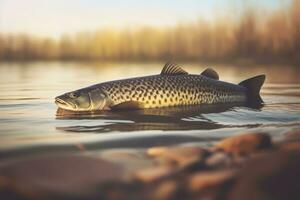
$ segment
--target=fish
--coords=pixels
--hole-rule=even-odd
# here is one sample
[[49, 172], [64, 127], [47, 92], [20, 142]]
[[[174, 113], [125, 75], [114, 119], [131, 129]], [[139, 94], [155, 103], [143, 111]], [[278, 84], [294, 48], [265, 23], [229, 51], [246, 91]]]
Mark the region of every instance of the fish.
[[246, 103], [253, 104], [264, 103], [260, 95], [260, 91], [266, 77], [265, 75], [259, 75], [243, 81], [238, 84], [234, 84], [218, 80], [219, 76], [217, 72], [211, 68], [207, 68], [200, 74], [190, 74], [177, 64], [172, 62], [167, 62], [164, 66], [160, 74], [133, 78], [105, 82], [97, 84], [77, 90], [65, 93], [59, 96], [55, 97], [55, 102], [59, 108], [72, 111], [90, 111], [113, 110], [120, 110], [124, 109], [129, 110], [155, 108], [160, 108], [178, 106], [200, 105], [211, 104], [236, 103]]

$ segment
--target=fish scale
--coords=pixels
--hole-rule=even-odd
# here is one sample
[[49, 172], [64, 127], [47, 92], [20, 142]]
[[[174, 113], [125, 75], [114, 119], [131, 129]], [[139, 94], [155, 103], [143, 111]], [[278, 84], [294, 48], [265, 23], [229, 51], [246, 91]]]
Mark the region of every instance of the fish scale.
[[219, 75], [213, 70], [209, 68], [202, 72], [201, 75], [189, 74], [177, 65], [173, 63], [166, 63], [160, 75], [147, 76], [128, 79], [106, 82], [98, 84], [61, 95], [55, 98], [58, 106], [64, 109], [76, 111], [87, 111], [113, 109], [133, 109], [156, 108], [176, 106], [202, 104], [229, 103], [241, 102], [260, 103], [262, 102], [259, 92], [265, 79], [265, 75], [260, 75], [243, 81], [237, 85], [221, 81], [219, 81]]
[[157, 75], [138, 78], [115, 81], [103, 83], [99, 85], [113, 103], [115, 105], [129, 101], [136, 101], [142, 103], [145, 108], [157, 108], [161, 107], [185, 105], [206, 104], [228, 102], [244, 102], [246, 97], [244, 93], [245, 89], [243, 87], [224, 82], [220, 84], [219, 82], [201, 75], [179, 75], [175, 76], [171, 75]]

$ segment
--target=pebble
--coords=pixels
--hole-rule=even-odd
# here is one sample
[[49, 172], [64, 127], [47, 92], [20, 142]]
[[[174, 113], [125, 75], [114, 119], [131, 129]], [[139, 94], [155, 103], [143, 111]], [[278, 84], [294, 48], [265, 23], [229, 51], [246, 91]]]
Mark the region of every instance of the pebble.
[[294, 142], [290, 141], [292, 142], [286, 142], [280, 145], [279, 148], [280, 150], [287, 151], [300, 151], [300, 141], [292, 141]]
[[293, 129], [289, 131], [284, 134], [285, 138], [285, 140], [290, 140], [294, 141], [296, 140], [300, 140], [300, 128], [296, 128], [294, 129]]
[[174, 173], [174, 169], [169, 168], [169, 167], [162, 166], [158, 166], [156, 167], [148, 168], [140, 170], [137, 171], [134, 175], [136, 179], [143, 182], [148, 183], [152, 182], [157, 181], [170, 176]]
[[214, 187], [225, 182], [229, 181], [233, 179], [235, 174], [235, 171], [231, 170], [221, 170], [219, 171], [205, 171], [194, 174], [189, 178], [188, 185], [189, 189], [193, 192], [201, 191], [202, 190], [212, 187]]
[[222, 152], [217, 152], [209, 156], [205, 161], [205, 165], [211, 168], [217, 169], [218, 168], [227, 167], [231, 165], [232, 164], [232, 160], [231, 156], [226, 153]]
[[229, 199], [234, 200], [253, 200], [251, 199], [260, 200], [278, 200], [287, 199], [291, 200], [295, 199], [300, 199], [300, 151], [275, 151], [275, 152], [257, 157], [246, 161], [237, 176], [236, 182], [229, 194]]
[[149, 156], [157, 158], [162, 159], [170, 163], [175, 163], [179, 165], [184, 165], [192, 160], [201, 160], [208, 155], [208, 151], [199, 147], [154, 147], [149, 149], [148, 149], [147, 153]]
[[247, 134], [239, 135], [235, 136], [224, 139], [218, 143], [216, 144], [216, 148], [221, 149], [226, 152], [238, 155], [245, 155], [250, 154], [258, 150], [270, 148], [272, 146], [271, 139], [269, 135], [264, 133], [249, 133], [251, 134]]
[[284, 138], [280, 140], [276, 141], [275, 146], [280, 150], [287, 151], [300, 150], [300, 128], [296, 128], [289, 131], [284, 134]]
[[153, 161], [147, 156], [143, 153], [141, 152], [124, 149], [119, 149], [117, 150], [106, 150], [100, 151], [102, 152], [97, 155], [101, 158], [120, 165], [123, 166], [125, 170], [129, 172], [129, 174], [137, 170], [141, 169], [146, 168], [153, 165]]
[[[14, 190], [17, 194], [20, 190], [25, 195], [33, 196], [31, 194], [38, 196], [44, 196], [60, 194], [76, 196], [79, 197], [96, 193], [95, 186], [105, 182], [122, 179], [124, 173], [123, 169], [119, 166], [101, 159], [85, 156], [65, 154], [67, 155], [54, 155], [36, 156], [24, 159], [22, 159], [6, 164], [1, 165], [0, 170], [0, 177], [4, 180], [8, 180], [13, 183], [12, 188], [8, 188], [8, 190]], [[7, 187], [11, 186], [9, 183]]]
[[175, 196], [179, 188], [179, 187], [178, 183], [174, 180], [167, 180], [158, 185], [157, 186], [153, 194], [153, 199], [161, 200], [170, 199], [174, 199], [177, 197]]

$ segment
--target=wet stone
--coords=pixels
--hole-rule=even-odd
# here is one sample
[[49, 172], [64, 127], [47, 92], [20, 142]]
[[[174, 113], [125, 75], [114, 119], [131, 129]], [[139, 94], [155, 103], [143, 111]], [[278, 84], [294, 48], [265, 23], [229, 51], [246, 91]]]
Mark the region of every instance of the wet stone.
[[285, 151], [300, 151], [300, 141], [289, 141], [291, 142], [286, 142], [280, 145], [279, 148], [280, 150]]
[[155, 167], [139, 170], [138, 171], [134, 173], [134, 177], [138, 180], [143, 182], [148, 183], [164, 179], [165, 178], [169, 177], [175, 173], [174, 169], [167, 167], [161, 166], [157, 166], [159, 167]]
[[163, 200], [168, 199], [175, 199], [179, 189], [178, 181], [177, 183], [175, 180], [166, 180], [159, 184], [158, 184], [153, 193], [153, 199]]
[[210, 168], [215, 168], [213, 169], [228, 167], [232, 165], [233, 161], [232, 162], [232, 157], [226, 153], [222, 152], [217, 152], [208, 157], [205, 161], [205, 165], [209, 167]]
[[207, 156], [208, 155], [208, 151], [199, 147], [154, 147], [149, 149], [148, 149], [147, 153], [149, 156], [164, 160], [170, 163], [174, 162], [173, 163], [181, 165], [185, 165], [186, 163], [190, 163], [190, 161], [201, 160]]
[[291, 200], [295, 199], [300, 199], [300, 180], [299, 182], [300, 174], [300, 151], [275, 151], [275, 152], [261, 156], [251, 159], [244, 163], [244, 164], [238, 175], [235, 183], [229, 194], [228, 199], [235, 200], [241, 200], [239, 199], [248, 200], [252, 199], [261, 200], [278, 200], [287, 199]]
[[218, 143], [214, 146], [218, 149], [221, 149], [226, 152], [239, 155], [245, 155], [250, 154], [262, 149], [266, 149], [271, 147], [272, 146], [271, 139], [269, 135], [264, 133], [251, 133], [249, 134], [238, 135], [224, 139]]
[[181, 172], [186, 173], [184, 172], [189, 173], [190, 173], [204, 169], [205, 169], [205, 165], [203, 160], [196, 158], [192, 159], [190, 159], [183, 163], [178, 167], [178, 171]]
[[290, 140], [296, 141], [294, 140], [300, 140], [300, 128], [295, 128], [297, 129], [293, 129], [289, 131], [284, 134], [285, 138], [285, 140], [291, 141]]
[[275, 142], [275, 145], [278, 149], [286, 151], [293, 150], [300, 150], [300, 128], [296, 128], [289, 131], [288, 131], [284, 134], [284, 138]]
[[103, 183], [115, 180], [121, 180], [124, 172], [122, 168], [119, 166], [104, 160], [86, 156], [72, 155], [49, 155], [45, 156], [37, 156], [19, 160], [5, 164], [2, 164], [0, 168], [0, 177], [7, 182], [6, 186], [5, 184], [6, 191], [11, 191], [17, 194], [21, 192], [24, 197], [42, 197], [57, 198], [57, 194], [62, 194], [66, 197], [72, 196], [79, 198], [84, 198], [98, 194], [97, 193], [97, 185], [101, 185]]
[[128, 200], [135, 199], [140, 199], [137, 197], [140, 197], [144, 195], [144, 185], [140, 183], [132, 181], [133, 182], [108, 182], [104, 184], [103, 184], [97, 188], [99, 192], [101, 195], [98, 196], [94, 199], [107, 199], [111, 200], [128, 199]]
[[102, 158], [111, 162], [116, 163], [123, 166], [125, 170], [129, 172], [130, 173], [136, 170], [143, 168], [148, 167], [153, 165], [153, 161], [143, 153], [136, 151], [121, 149], [123, 150], [105, 150], [100, 153], [100, 158]]
[[218, 171], [205, 171], [196, 173], [191, 176], [188, 181], [188, 186], [190, 191], [194, 192], [198, 192], [205, 189], [215, 187], [219, 185], [228, 182], [226, 181], [231, 181], [235, 176], [235, 171], [231, 170], [222, 170]]

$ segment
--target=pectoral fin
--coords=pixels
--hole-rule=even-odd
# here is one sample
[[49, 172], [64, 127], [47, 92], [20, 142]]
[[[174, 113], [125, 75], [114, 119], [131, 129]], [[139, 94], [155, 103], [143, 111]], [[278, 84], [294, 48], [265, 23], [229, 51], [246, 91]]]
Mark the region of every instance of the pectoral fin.
[[127, 102], [123, 102], [119, 104], [117, 104], [111, 107], [112, 110], [131, 110], [142, 109], [144, 108], [144, 104], [140, 102], [136, 101], [125, 101]]

